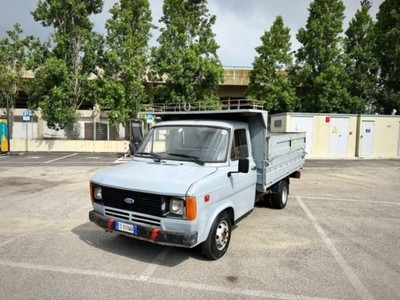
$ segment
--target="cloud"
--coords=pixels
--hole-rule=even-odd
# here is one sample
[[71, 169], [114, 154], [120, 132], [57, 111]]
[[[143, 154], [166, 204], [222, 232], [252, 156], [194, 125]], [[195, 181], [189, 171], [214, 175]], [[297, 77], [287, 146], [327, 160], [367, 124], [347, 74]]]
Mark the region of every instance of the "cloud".
[[[273, 0], [208, 0], [208, 7], [211, 14], [216, 15], [217, 21], [213, 29], [216, 35], [217, 42], [220, 46], [218, 54], [224, 66], [244, 66], [251, 67], [253, 61], [256, 54], [255, 48], [261, 45], [261, 37], [265, 31], [270, 29], [276, 17], [281, 14], [284, 19], [285, 25], [291, 28], [292, 48], [297, 49], [300, 45], [296, 39], [298, 29], [305, 26], [309, 14], [308, 10], [311, 0], [283, 0], [279, 1]], [[37, 6], [37, 0], [1, 0], [2, 6], [0, 13], [0, 39], [6, 37], [6, 31], [11, 29], [14, 24], [18, 22], [22, 25], [25, 35], [33, 35], [45, 40], [52, 31], [43, 27], [39, 22], [35, 22], [30, 14]], [[102, 13], [91, 18], [94, 23], [94, 30], [105, 34], [105, 22], [110, 17], [109, 10], [117, 0], [105, 0], [105, 5]], [[360, 6], [360, 2], [353, 0], [345, 0], [346, 10], [346, 18], [344, 22], [344, 29], [346, 29], [351, 19]], [[158, 21], [162, 15], [162, 0], [150, 0], [154, 25], [161, 26]], [[370, 15], [375, 16], [383, 0], [375, 0]], [[154, 30], [150, 43], [152, 47], [157, 44], [156, 40], [159, 34], [158, 30]]]
[[24, 32], [24, 36], [28, 35], [32, 35], [40, 38], [46, 40], [52, 30], [44, 28], [39, 22], [36, 22], [30, 12], [36, 9], [37, 4], [37, 0], [26, 0], [22, 1], [8, 0], [2, 0], [2, 8], [0, 12], [0, 38], [3, 38], [7, 36], [6, 31], [12, 30], [15, 23], [21, 24]]
[[[297, 33], [300, 28], [305, 26], [309, 15], [308, 9], [312, 0], [284, 0], [280, 1], [268, 0], [232, 0], [228, 1], [224, 0], [209, 0], [209, 9], [211, 13], [217, 16], [217, 20], [214, 29], [217, 36], [217, 42], [220, 44], [219, 55], [224, 65], [233, 66], [246, 66], [251, 67], [254, 58], [257, 54], [255, 48], [261, 45], [261, 37], [267, 29], [269, 30], [277, 16], [280, 15], [284, 18], [285, 25], [291, 29], [291, 41], [293, 50], [298, 49], [301, 45], [296, 38]], [[346, 7], [346, 18], [344, 22], [344, 31], [348, 25], [355, 13], [360, 7], [360, 1], [346, 0], [344, 3]], [[376, 0], [371, 10], [371, 15], [375, 16], [378, 10], [380, 4], [383, 0]]]

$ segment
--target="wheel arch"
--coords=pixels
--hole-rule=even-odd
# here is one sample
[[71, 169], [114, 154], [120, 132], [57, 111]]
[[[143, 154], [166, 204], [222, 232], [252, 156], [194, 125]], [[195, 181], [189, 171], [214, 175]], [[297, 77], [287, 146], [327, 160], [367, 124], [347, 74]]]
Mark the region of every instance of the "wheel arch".
[[228, 249], [230, 242], [231, 238], [232, 226], [232, 208], [228, 207], [227, 208], [219, 212], [213, 220], [212, 225], [205, 241], [201, 243], [201, 247], [203, 255], [208, 258], [212, 260], [217, 260], [225, 254]]
[[214, 211], [208, 219], [201, 236], [199, 240], [199, 241], [203, 242], [207, 237], [209, 233], [216, 218], [221, 214], [226, 211], [229, 214], [232, 227], [235, 223], [235, 213], [234, 209], [232, 205], [227, 205], [219, 209]]
[[[220, 214], [225, 211], [227, 211], [228, 215], [229, 214], [231, 222], [231, 225], [234, 225], [235, 223], [234, 211], [233, 207], [229, 207], [224, 210], [220, 212]], [[219, 215], [218, 213], [217, 217]]]

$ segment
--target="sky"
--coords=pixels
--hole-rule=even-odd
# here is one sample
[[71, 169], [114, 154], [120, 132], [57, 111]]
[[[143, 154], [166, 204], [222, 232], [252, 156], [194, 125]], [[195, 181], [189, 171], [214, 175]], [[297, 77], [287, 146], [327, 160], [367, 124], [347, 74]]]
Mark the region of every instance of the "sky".
[[[218, 55], [224, 67], [251, 67], [254, 59], [257, 54], [255, 48], [261, 45], [261, 37], [272, 25], [276, 17], [280, 14], [284, 19], [285, 25], [291, 29], [291, 41], [293, 50], [298, 49], [301, 45], [296, 39], [296, 34], [300, 28], [305, 27], [309, 14], [308, 9], [312, 0], [208, 0], [208, 8], [211, 14], [215, 15], [217, 19], [213, 28], [219, 48]], [[1, 5], [0, 14], [0, 39], [6, 37], [6, 32], [11, 29], [16, 22], [21, 23], [25, 35], [32, 35], [46, 40], [51, 30], [42, 26], [39, 22], [35, 22], [30, 14], [37, 6], [37, 0], [0, 0]], [[95, 31], [105, 33], [104, 24], [110, 16], [108, 11], [116, 0], [104, 0], [104, 6], [103, 13], [92, 17], [94, 24]], [[344, 0], [346, 18], [344, 22], [344, 30], [347, 29], [349, 23], [360, 6], [360, 0]], [[162, 0], [150, 0], [153, 20], [153, 24], [163, 27], [158, 21], [162, 15]], [[370, 12], [374, 18], [383, 0], [374, 0]], [[158, 31], [156, 29], [150, 42], [151, 46], [157, 46]]]

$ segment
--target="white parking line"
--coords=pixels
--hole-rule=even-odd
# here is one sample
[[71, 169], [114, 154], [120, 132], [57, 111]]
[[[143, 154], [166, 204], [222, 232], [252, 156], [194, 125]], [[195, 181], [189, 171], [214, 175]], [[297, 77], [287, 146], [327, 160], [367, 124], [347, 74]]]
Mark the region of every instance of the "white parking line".
[[161, 252], [151, 263], [144, 271], [140, 276], [139, 279], [145, 281], [149, 280], [152, 275], [156, 270], [159, 264], [163, 262], [166, 257], [168, 253], [170, 248], [164, 248]]
[[130, 157], [121, 157], [119, 158], [112, 163], [126, 163], [132, 161], [132, 158]]
[[112, 272], [98, 271], [94, 270], [55, 266], [34, 264], [30, 263], [18, 262], [6, 260], [0, 260], [0, 266], [37, 271], [43, 271], [77, 275], [90, 276], [114, 279], [148, 283], [172, 287], [177, 287], [187, 289], [198, 290], [208, 292], [221, 293], [227, 295], [249, 296], [256, 297], [283, 300], [296, 300], [300, 299], [311, 300], [335, 300], [331, 298], [310, 297], [302, 295], [297, 295], [282, 293], [277, 293], [260, 290], [254, 290], [219, 286], [190, 282], [167, 279], [159, 278], [150, 278], [146, 276], [139, 276], [135, 275]]
[[74, 153], [74, 154], [69, 155], [58, 158], [44, 162], [44, 164], [52, 163], [53, 162], [67, 158], [72, 157], [78, 155], [78, 153]]
[[367, 203], [380, 204], [399, 205], [400, 205], [400, 202], [386, 201], [375, 201], [365, 200], [359, 199], [361, 200], [351, 199], [332, 198], [326, 197], [307, 196], [296, 196], [299, 197], [302, 199], [306, 199], [325, 200], [333, 201], [350, 202]]
[[298, 202], [308, 217], [311, 221], [314, 227], [329, 250], [345, 274], [348, 278], [355, 289], [362, 299], [373, 299], [372, 295], [371, 295], [367, 289], [360, 280], [352, 269], [347, 263], [343, 257], [337, 249], [332, 241], [325, 232], [320, 225], [316, 219], [312, 214], [308, 208], [299, 196], [295, 196]]

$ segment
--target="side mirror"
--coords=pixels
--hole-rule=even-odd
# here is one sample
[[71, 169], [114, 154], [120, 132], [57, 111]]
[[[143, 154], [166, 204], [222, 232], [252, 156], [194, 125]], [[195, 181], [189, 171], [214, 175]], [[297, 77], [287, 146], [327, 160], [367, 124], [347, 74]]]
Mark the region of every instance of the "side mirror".
[[239, 161], [238, 172], [241, 173], [248, 173], [249, 171], [249, 159], [240, 159]]
[[135, 120], [131, 120], [130, 123], [130, 145], [129, 143], [130, 154], [134, 155], [137, 151], [140, 145], [143, 141], [143, 131], [142, 126], [140, 121]]
[[228, 172], [228, 177], [231, 177], [231, 174], [236, 173], [248, 173], [249, 171], [249, 163], [250, 165], [249, 159], [239, 159], [238, 164], [238, 171]]

